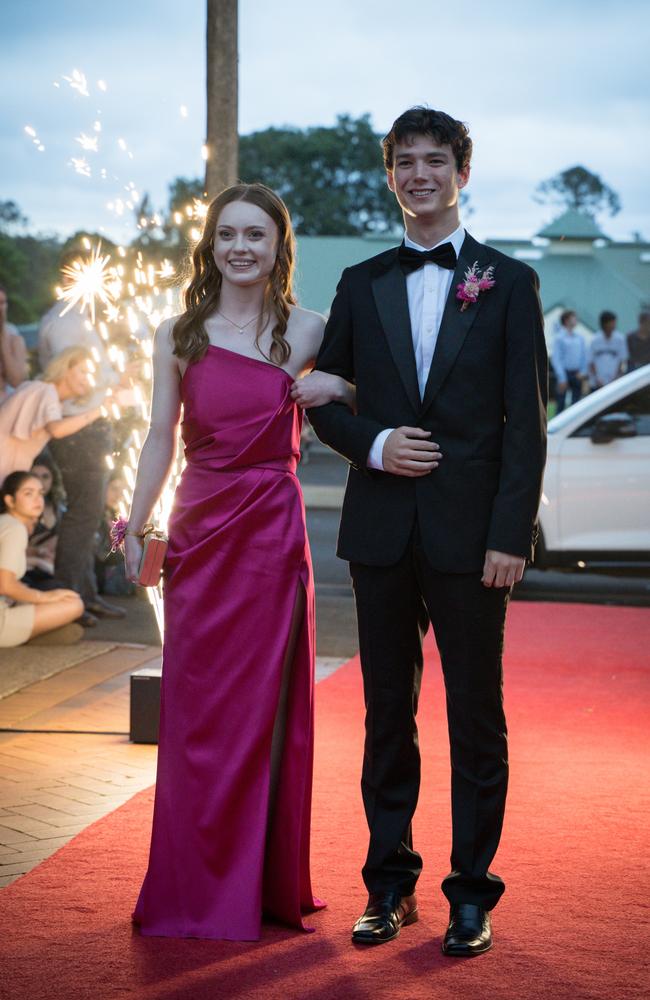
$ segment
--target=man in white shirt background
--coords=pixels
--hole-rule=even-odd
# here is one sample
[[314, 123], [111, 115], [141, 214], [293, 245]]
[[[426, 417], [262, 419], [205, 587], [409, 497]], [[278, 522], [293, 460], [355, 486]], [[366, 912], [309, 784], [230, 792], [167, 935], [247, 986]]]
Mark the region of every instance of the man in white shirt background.
[[573, 310], [565, 310], [560, 317], [560, 325], [553, 344], [552, 363], [556, 379], [556, 413], [562, 412], [566, 404], [567, 391], [571, 391], [571, 406], [583, 396], [583, 379], [587, 374], [588, 363], [586, 346], [584, 337], [576, 331], [577, 315]]
[[599, 316], [600, 331], [593, 336], [590, 346], [589, 357], [589, 371], [593, 391], [610, 383], [624, 373], [629, 357], [626, 339], [623, 334], [616, 329], [617, 315], [605, 309]]

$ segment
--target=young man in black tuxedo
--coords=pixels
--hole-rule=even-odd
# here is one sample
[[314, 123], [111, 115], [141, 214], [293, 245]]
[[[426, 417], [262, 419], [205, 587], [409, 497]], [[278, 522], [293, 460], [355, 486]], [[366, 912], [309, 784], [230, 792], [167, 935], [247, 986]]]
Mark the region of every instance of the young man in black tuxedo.
[[475, 241], [460, 225], [458, 199], [469, 178], [472, 143], [465, 125], [441, 112], [415, 107], [399, 117], [382, 143], [388, 183], [402, 208], [406, 232], [404, 244], [343, 271], [316, 367], [356, 383], [357, 413], [336, 402], [309, 411], [317, 436], [351, 462], [340, 527], [338, 555], [349, 561], [357, 606], [367, 726], [361, 790], [371, 836], [363, 876], [369, 895], [368, 907], [352, 929], [354, 942], [372, 944], [388, 941], [417, 918], [415, 887], [423, 863], [412, 842], [411, 822], [417, 803], [420, 775], [416, 714], [422, 669], [422, 639], [431, 621], [441, 657], [446, 690], [452, 771], [452, 868], [441, 887], [450, 904], [450, 920], [443, 944], [445, 954], [467, 957], [487, 950], [492, 944], [490, 913], [504, 890], [503, 880], [488, 870], [500, 838], [507, 786], [507, 742], [502, 700], [502, 646], [507, 599], [532, 554], [545, 458], [547, 362], [537, 276], [531, 268]]

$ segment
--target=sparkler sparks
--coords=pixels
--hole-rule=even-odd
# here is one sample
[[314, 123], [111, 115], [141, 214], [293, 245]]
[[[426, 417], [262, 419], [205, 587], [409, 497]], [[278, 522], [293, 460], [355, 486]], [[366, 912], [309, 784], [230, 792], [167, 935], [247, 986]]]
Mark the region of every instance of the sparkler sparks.
[[87, 306], [90, 310], [91, 320], [94, 326], [97, 300], [107, 307], [115, 301], [114, 289], [115, 277], [108, 268], [110, 255], [101, 255], [101, 242], [92, 251], [88, 261], [76, 260], [62, 269], [64, 284], [59, 297], [68, 303], [60, 315], [64, 315], [78, 304], [82, 313]]
[[73, 69], [71, 77], [63, 75], [62, 79], [69, 83], [70, 87], [81, 95], [86, 97], [90, 96], [88, 88], [87, 81], [85, 74], [76, 69]]
[[[56, 291], [63, 307], [61, 316], [75, 308], [87, 315], [86, 326], [97, 331], [99, 346], [92, 351], [93, 363], [88, 378], [93, 387], [102, 388], [104, 377], [103, 366], [110, 362], [121, 382], [106, 392], [101, 411], [115, 426], [116, 452], [105, 460], [109, 469], [123, 475], [125, 486], [119, 505], [121, 515], [127, 515], [135, 486], [137, 463], [150, 415], [150, 389], [152, 376], [153, 330], [178, 310], [178, 292], [169, 285], [176, 272], [174, 262], [156, 252], [158, 237], [153, 230], [165, 231], [172, 219], [183, 230], [182, 237], [192, 228], [191, 239], [198, 238], [208, 207], [199, 197], [169, 216], [153, 211], [146, 196], [132, 180], [116, 176], [112, 162], [100, 165], [105, 156], [122, 163], [135, 157], [126, 140], [104, 128], [98, 93], [108, 89], [104, 80], [89, 84], [86, 74], [77, 68], [54, 83], [61, 96], [74, 101], [84, 116], [70, 135], [65, 155], [71, 168], [82, 177], [96, 176], [106, 182], [105, 195], [107, 209], [126, 222], [133, 210], [140, 219], [140, 245], [116, 247], [114, 264], [100, 241], [84, 239], [78, 260], [63, 268], [61, 288]], [[183, 464], [182, 454], [179, 450], [171, 475], [153, 515], [158, 526], [165, 529]], [[161, 631], [163, 626], [162, 588], [146, 588]], [[33, 124], [24, 125], [26, 139], [41, 151], [45, 149]], [[98, 102], [88, 117], [88, 105], [79, 104], [78, 97], [94, 97]], [[188, 107], [181, 105], [180, 117], [188, 118]], [[89, 154], [104, 154], [93, 161]]]
[[72, 157], [69, 164], [74, 167], [75, 172], [83, 176], [90, 177], [91, 175], [91, 168], [85, 157]]
[[98, 152], [98, 136], [89, 136], [82, 132], [79, 136], [76, 137], [75, 141], [80, 144], [82, 148], [86, 151]]

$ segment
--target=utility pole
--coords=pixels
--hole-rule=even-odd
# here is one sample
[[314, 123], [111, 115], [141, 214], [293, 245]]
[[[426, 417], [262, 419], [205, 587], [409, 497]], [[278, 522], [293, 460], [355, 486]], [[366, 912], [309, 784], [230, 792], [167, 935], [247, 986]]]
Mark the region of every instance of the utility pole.
[[238, 176], [238, 0], [207, 0], [206, 63], [207, 109], [205, 191], [208, 199], [213, 199], [223, 188], [236, 183]]

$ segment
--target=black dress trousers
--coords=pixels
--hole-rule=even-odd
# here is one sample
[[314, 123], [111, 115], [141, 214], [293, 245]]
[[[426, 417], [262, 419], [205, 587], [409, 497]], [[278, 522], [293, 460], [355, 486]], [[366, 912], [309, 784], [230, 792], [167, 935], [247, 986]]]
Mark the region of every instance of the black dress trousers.
[[411, 823], [417, 804], [420, 781], [420, 759], [416, 718], [423, 665], [422, 640], [431, 621], [441, 659], [445, 683], [452, 772], [452, 837], [451, 870], [441, 886], [449, 901], [474, 903], [491, 910], [505, 889], [503, 881], [488, 871], [501, 835], [508, 779], [507, 736], [502, 693], [502, 655], [505, 618], [510, 588], [484, 588], [480, 572], [454, 574], [435, 572], [427, 561], [416, 524], [404, 556], [394, 565], [378, 566], [350, 563], [357, 608], [366, 713], [366, 732], [361, 790], [370, 834], [369, 850], [362, 874], [369, 891], [397, 890], [406, 896], [413, 892], [423, 861], [412, 845]]

